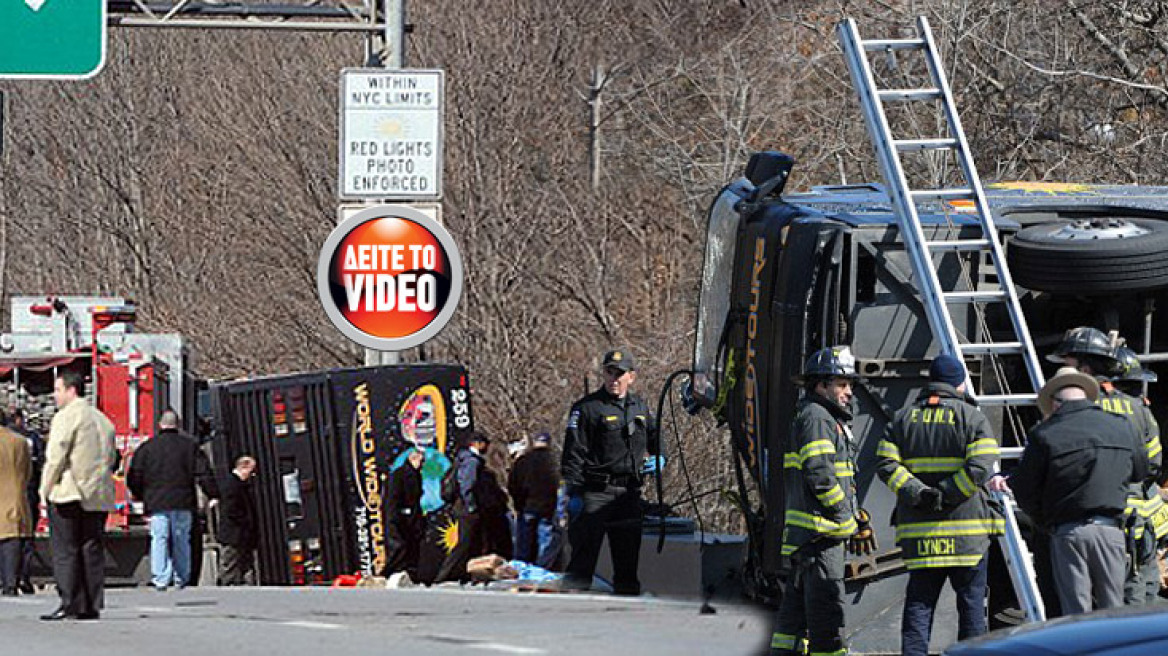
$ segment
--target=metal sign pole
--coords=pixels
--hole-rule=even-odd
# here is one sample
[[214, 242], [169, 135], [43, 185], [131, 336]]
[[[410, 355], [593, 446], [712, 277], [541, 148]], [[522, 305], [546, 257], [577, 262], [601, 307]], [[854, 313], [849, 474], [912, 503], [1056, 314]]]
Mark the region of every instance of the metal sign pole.
[[[384, 30], [382, 35], [383, 47], [381, 51], [382, 63], [386, 69], [402, 69], [405, 65], [405, 0], [384, 0], [383, 10]], [[392, 365], [401, 363], [400, 353], [396, 351], [380, 351], [366, 348], [365, 353], [365, 365]]]

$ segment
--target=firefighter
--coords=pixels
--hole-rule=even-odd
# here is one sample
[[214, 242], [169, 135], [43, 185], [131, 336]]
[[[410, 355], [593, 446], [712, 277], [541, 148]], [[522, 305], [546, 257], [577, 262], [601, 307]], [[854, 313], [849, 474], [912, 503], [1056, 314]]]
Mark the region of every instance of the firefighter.
[[794, 382], [805, 387], [806, 393], [799, 403], [793, 425], [785, 441], [783, 478], [786, 503], [782, 555], [790, 558], [790, 569], [771, 642], [771, 654], [802, 654], [805, 640], [811, 655], [846, 654], [843, 607], [845, 546], [850, 543], [853, 551], [869, 553], [875, 548], [874, 536], [863, 511], [856, 511], [853, 480], [855, 444], [850, 428], [853, 385], [857, 380], [855, 361], [848, 346], [820, 349], [809, 358], [802, 374], [794, 377]]
[[609, 540], [614, 572], [613, 589], [617, 595], [639, 595], [638, 566], [642, 532], [641, 485], [647, 457], [659, 463], [660, 448], [656, 423], [647, 405], [629, 390], [636, 380], [636, 361], [627, 350], [617, 349], [604, 354], [601, 368], [604, 378], [604, 386], [576, 402], [569, 413], [561, 470], [568, 500], [570, 559], [565, 573], [564, 588], [571, 590], [587, 590], [591, 584], [600, 549], [606, 534]]
[[999, 458], [999, 446], [983, 413], [965, 398], [967, 372], [959, 359], [944, 353], [931, 362], [928, 386], [914, 404], [898, 412], [877, 447], [878, 475], [898, 497], [895, 515], [897, 538], [909, 575], [902, 618], [902, 652], [904, 656], [923, 656], [927, 654], [935, 608], [944, 583], [948, 579], [956, 594], [959, 618], [959, 641], [987, 632], [985, 609], [988, 552], [992, 536], [1004, 531], [1004, 520], [991, 508], [981, 487], [993, 473]]
[[[1156, 601], [1161, 585], [1158, 560], [1155, 556], [1168, 538], [1168, 510], [1161, 497], [1157, 483], [1160, 471], [1153, 471], [1143, 487], [1142, 506], [1138, 511], [1142, 521], [1142, 535], [1134, 536], [1141, 551], [1138, 561], [1140, 569], [1138, 582], [1132, 577], [1125, 585], [1125, 603], [1131, 604], [1150, 603]], [[1162, 470], [1162, 448], [1158, 425], [1150, 408], [1149, 400], [1143, 395], [1143, 384], [1157, 382], [1158, 376], [1153, 372], [1144, 370], [1135, 352], [1129, 348], [1122, 346], [1116, 349], [1116, 356], [1119, 366], [1119, 373], [1112, 377], [1109, 388], [1113, 387], [1111, 394], [1120, 393], [1135, 399], [1132, 410], [1142, 418], [1140, 423], [1147, 426], [1147, 450], [1151, 470]]]
[[[1159, 474], [1162, 457], [1162, 449], [1154, 420], [1150, 421], [1151, 413], [1141, 411], [1141, 401], [1115, 388], [1110, 377], [1121, 374], [1121, 365], [1116, 353], [1119, 341], [1115, 335], [1109, 336], [1097, 329], [1089, 327], [1081, 327], [1068, 330], [1054, 354], [1048, 356], [1048, 360], [1070, 366], [1097, 379], [1100, 388], [1096, 404], [1104, 409], [1125, 419], [1136, 431], [1144, 442], [1148, 464], [1148, 479], [1131, 485], [1124, 517], [1129, 563], [1124, 589], [1125, 603], [1129, 605], [1142, 604], [1147, 600], [1144, 590], [1154, 583], [1158, 588], [1159, 574], [1154, 561], [1154, 538], [1152, 534], [1145, 535], [1148, 524], [1148, 510], [1145, 506], [1149, 490]], [[1145, 583], [1145, 573], [1153, 578]]]

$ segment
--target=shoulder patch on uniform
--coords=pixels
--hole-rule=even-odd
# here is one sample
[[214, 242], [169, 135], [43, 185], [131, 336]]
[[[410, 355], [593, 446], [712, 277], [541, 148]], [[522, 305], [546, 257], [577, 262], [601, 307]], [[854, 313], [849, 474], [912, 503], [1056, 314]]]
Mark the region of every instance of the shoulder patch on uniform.
[[578, 408], [572, 410], [569, 417], [567, 425], [568, 429], [577, 429], [579, 423], [580, 411]]

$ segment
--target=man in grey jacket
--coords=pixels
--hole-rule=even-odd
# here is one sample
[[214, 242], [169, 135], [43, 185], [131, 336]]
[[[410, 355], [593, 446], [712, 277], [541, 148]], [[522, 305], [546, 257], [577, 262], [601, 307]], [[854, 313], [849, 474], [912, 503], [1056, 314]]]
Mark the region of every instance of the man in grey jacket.
[[60, 374], [55, 380], [54, 397], [58, 410], [52, 420], [40, 490], [41, 498], [49, 506], [49, 514], [54, 575], [61, 599], [58, 609], [40, 618], [46, 621], [69, 619], [96, 620], [103, 602], [104, 572], [103, 533], [106, 514], [114, 508], [113, 470], [117, 463], [113, 423], [84, 399], [85, 383], [81, 373], [70, 371]]

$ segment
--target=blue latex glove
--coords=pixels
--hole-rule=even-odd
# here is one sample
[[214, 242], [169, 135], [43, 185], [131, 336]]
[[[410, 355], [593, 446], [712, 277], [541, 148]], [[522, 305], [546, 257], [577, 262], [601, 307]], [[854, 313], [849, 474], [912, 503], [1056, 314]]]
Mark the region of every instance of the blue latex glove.
[[641, 473], [646, 475], [650, 474], [654, 474], [664, 469], [666, 462], [665, 456], [654, 456], [650, 455], [645, 457], [642, 468]]
[[584, 500], [582, 494], [576, 493], [568, 497], [568, 500], [566, 510], [569, 521], [580, 515], [584, 507]]

